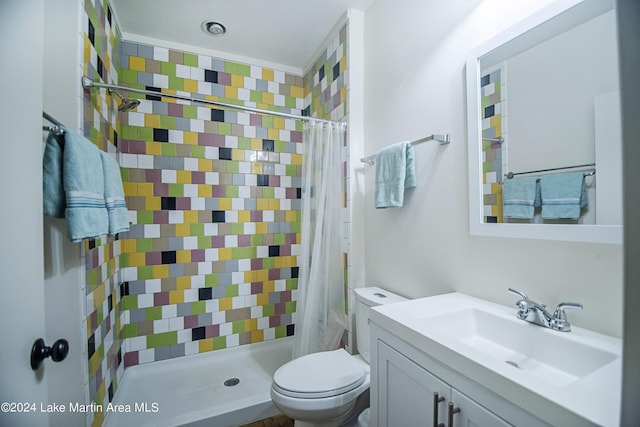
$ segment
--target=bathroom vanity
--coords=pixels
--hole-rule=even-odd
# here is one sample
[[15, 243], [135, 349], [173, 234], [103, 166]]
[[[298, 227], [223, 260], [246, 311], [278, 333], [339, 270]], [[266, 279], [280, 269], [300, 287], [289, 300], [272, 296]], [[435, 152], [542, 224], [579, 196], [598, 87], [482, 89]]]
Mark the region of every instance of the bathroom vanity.
[[371, 356], [371, 425], [379, 427], [441, 425], [445, 427], [466, 425], [535, 427], [544, 425], [585, 426], [593, 425], [618, 426], [621, 373], [621, 340], [575, 327], [571, 332], [561, 332], [531, 324], [517, 318], [515, 308], [498, 305], [459, 293], [451, 293], [375, 308], [371, 316], [372, 349]]

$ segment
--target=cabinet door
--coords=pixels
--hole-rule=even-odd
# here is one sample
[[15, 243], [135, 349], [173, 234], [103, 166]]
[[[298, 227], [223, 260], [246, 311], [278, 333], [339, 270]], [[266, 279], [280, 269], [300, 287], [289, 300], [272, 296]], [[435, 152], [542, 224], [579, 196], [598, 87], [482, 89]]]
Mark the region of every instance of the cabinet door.
[[[451, 401], [456, 408], [460, 408], [460, 412], [453, 414], [453, 424], [451, 427], [504, 427], [511, 425], [466, 396], [455, 389], [452, 389], [451, 397]], [[446, 409], [442, 409], [440, 412], [445, 413]]]
[[438, 422], [445, 422], [446, 403], [449, 401], [451, 389], [448, 385], [429, 373], [411, 360], [382, 342], [378, 340], [378, 352], [379, 356], [378, 367], [379, 371], [378, 404], [378, 413], [379, 427], [425, 427], [434, 425], [434, 392], [445, 398], [438, 405]]

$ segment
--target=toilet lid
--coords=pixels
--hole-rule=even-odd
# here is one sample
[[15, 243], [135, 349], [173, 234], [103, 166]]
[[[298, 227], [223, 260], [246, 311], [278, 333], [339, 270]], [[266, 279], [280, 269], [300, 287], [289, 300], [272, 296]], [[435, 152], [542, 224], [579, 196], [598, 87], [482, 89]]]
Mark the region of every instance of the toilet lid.
[[291, 361], [279, 368], [274, 375], [274, 387], [281, 393], [292, 397], [313, 398], [336, 396], [347, 392], [359, 386], [365, 381], [367, 372], [362, 363], [357, 361], [343, 349], [328, 351], [306, 355]]

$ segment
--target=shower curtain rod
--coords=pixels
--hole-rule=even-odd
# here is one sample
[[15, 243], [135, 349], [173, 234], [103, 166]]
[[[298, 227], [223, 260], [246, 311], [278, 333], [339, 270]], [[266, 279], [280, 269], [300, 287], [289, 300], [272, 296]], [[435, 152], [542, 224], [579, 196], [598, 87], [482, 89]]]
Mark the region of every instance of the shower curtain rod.
[[346, 124], [346, 122], [328, 120], [293, 114], [284, 113], [244, 106], [203, 99], [199, 99], [186, 96], [133, 88], [122, 86], [97, 82], [93, 81], [86, 77], [82, 77], [81, 81], [83, 88], [88, 89], [94, 87], [125, 91], [141, 94], [159, 97], [163, 97], [216, 106], [231, 109], [241, 110], [259, 114], [279, 116], [280, 117], [319, 122], [324, 123]]

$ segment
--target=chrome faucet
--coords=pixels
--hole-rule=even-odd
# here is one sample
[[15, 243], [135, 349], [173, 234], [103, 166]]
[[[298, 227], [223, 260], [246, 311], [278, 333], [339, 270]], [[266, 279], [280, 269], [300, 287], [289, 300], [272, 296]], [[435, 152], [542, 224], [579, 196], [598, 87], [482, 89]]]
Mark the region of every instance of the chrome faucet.
[[571, 326], [567, 319], [564, 309], [576, 309], [583, 310], [582, 304], [569, 302], [565, 302], [558, 304], [553, 314], [548, 311], [545, 304], [540, 304], [529, 299], [525, 293], [508, 287], [508, 291], [520, 296], [521, 299], [515, 303], [518, 308], [517, 317], [522, 320], [545, 327], [564, 332], [570, 332]]

